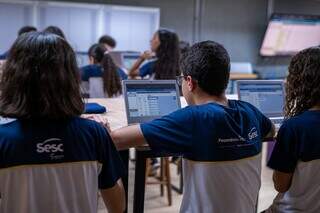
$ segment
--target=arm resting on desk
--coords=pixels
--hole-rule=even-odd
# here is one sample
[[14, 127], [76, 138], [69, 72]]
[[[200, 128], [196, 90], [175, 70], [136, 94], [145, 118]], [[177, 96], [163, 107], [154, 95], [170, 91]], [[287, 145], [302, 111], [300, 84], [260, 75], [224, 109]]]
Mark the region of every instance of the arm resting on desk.
[[111, 132], [111, 136], [118, 150], [122, 150], [127, 149], [131, 147], [134, 147], [146, 145], [146, 141], [141, 130], [140, 125], [132, 125], [127, 127], [121, 128]]
[[101, 195], [109, 213], [122, 213], [124, 212], [126, 207], [125, 194], [124, 188], [121, 180], [119, 179], [116, 184], [112, 187], [107, 189], [104, 189], [100, 190], [101, 194]]

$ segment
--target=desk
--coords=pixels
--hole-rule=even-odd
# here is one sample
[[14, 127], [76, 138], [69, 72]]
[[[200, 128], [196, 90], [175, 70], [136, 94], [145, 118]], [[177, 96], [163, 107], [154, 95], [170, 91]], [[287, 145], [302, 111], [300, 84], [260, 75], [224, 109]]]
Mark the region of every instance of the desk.
[[[137, 147], [136, 150], [136, 157], [135, 178], [134, 187], [133, 210], [134, 213], [140, 213], [144, 211], [145, 182], [146, 158], [167, 157], [169, 156], [166, 154], [153, 152], [149, 147]], [[88, 99], [87, 102], [94, 102], [104, 106], [107, 108], [106, 116], [110, 124], [111, 130], [114, 130], [122, 127], [127, 126], [127, 122], [125, 110], [124, 99], [122, 98], [113, 98], [109, 99]], [[128, 170], [128, 165], [129, 157], [128, 159], [129, 151], [121, 151], [120, 154]], [[181, 96], [181, 106], [183, 107], [187, 106], [185, 99]], [[126, 188], [128, 185], [128, 176], [123, 181]], [[237, 99], [237, 96], [233, 95], [231, 96], [226, 96], [230, 99]]]

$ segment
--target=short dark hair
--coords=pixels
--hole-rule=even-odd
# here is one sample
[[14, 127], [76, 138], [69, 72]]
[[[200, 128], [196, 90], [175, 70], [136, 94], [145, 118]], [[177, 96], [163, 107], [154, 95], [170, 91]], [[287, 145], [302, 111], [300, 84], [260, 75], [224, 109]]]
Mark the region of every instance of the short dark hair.
[[17, 38], [10, 50], [7, 61], [4, 66], [3, 72], [0, 83], [0, 116], [24, 119], [36, 119], [40, 118], [51, 119], [62, 119], [80, 115], [84, 110], [84, 104], [80, 92], [80, 79], [74, 51], [66, 41], [57, 35], [40, 32], [30, 32], [22, 35]]
[[98, 43], [102, 44], [106, 44], [111, 47], [114, 48], [116, 47], [116, 42], [114, 38], [108, 35], [104, 35], [100, 37]]
[[182, 57], [180, 63], [181, 69], [184, 76], [191, 76], [197, 81], [200, 88], [205, 92], [209, 94], [218, 96], [222, 94], [225, 90], [228, 84], [230, 72], [230, 58], [225, 48], [220, 44], [216, 42], [212, 41], [205, 41], [194, 44]]
[[57, 35], [63, 38], [63, 39], [67, 39], [66, 38], [63, 32], [59, 27], [55, 26], [49, 26], [43, 30], [43, 32], [50, 33]]
[[21, 28], [20, 28], [18, 32], [18, 36], [22, 35], [23, 33], [34, 32], [32, 31], [37, 31], [37, 28], [33, 26], [25, 26]]

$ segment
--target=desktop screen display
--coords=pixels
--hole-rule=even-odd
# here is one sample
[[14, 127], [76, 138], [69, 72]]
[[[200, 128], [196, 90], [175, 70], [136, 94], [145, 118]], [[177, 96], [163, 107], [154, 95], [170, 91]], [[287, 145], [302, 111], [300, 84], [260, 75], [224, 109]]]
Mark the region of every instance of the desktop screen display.
[[137, 122], [143, 122], [151, 120], [168, 114], [180, 108], [180, 102], [179, 98], [175, 84], [162, 84], [164, 85], [150, 84], [146, 85], [140, 84], [130, 84], [126, 86], [127, 105], [128, 123]]
[[134, 64], [140, 56], [141, 55], [123, 55], [123, 64], [124, 68], [128, 70], [131, 69]]
[[283, 116], [284, 98], [283, 84], [280, 82], [278, 83], [268, 83], [264, 84], [260, 83], [242, 83], [238, 85], [239, 95], [239, 99], [247, 102], [253, 105], [259, 109], [262, 113], [269, 117]]
[[316, 46], [320, 44], [320, 16], [312, 16], [294, 15], [274, 14], [270, 19], [260, 51], [261, 56], [284, 56], [293, 55], [300, 51], [304, 49], [312, 46]]

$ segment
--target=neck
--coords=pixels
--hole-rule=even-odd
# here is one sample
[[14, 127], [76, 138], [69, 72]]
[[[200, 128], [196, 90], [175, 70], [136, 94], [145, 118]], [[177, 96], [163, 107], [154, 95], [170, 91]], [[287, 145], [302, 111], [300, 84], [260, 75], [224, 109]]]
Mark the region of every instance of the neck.
[[194, 101], [195, 105], [200, 105], [214, 102], [215, 103], [225, 106], [228, 106], [228, 100], [225, 94], [226, 93], [224, 93], [219, 96], [209, 95], [205, 93], [201, 93], [194, 97]]

